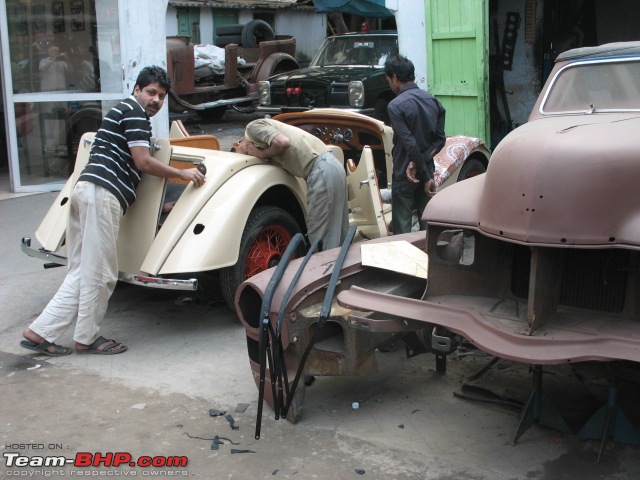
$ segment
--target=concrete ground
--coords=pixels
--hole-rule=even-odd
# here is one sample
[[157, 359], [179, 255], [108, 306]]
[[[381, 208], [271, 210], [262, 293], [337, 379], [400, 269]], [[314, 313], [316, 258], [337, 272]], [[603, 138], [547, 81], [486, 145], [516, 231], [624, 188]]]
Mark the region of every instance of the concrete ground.
[[[606, 444], [600, 463], [596, 464], [599, 444], [535, 425], [524, 433], [515, 446], [511, 441], [518, 424], [519, 406], [529, 394], [531, 378], [527, 368], [501, 361], [473, 383], [483, 390], [463, 388], [466, 379], [489, 362], [491, 358], [471, 349], [467, 355], [450, 357], [446, 376], [434, 372], [434, 357], [425, 354], [406, 360], [403, 349], [378, 354], [380, 372], [363, 378], [322, 377], [306, 390], [305, 411], [298, 425], [276, 419], [266, 405], [260, 441], [254, 439], [258, 393], [250, 371], [243, 330], [235, 315], [221, 301], [214, 278], [203, 277], [205, 289], [193, 296], [120, 284], [114, 293], [101, 333], [130, 345], [126, 353], [114, 356], [78, 355], [56, 358], [40, 356], [18, 347], [22, 330], [39, 314], [59, 286], [65, 273], [63, 268], [43, 270], [41, 262], [19, 252], [20, 237], [33, 234], [57, 194], [50, 193], [0, 200], [0, 332], [0, 434], [4, 446], [1, 470], [7, 479], [14, 476], [176, 476], [209, 479], [429, 479], [434, 480], [635, 479], [640, 468], [640, 449], [615, 443]], [[554, 368], [543, 378], [548, 391], [574, 432], [606, 401], [606, 389], [601, 377], [593, 372]], [[138, 457], [187, 457], [187, 466], [155, 467], [121, 466], [45, 467], [36, 465], [38, 456], [62, 456], [70, 459], [81, 453], [94, 455], [120, 452]], [[624, 407], [636, 429], [640, 428], [640, 414], [634, 386], [626, 385], [619, 391]], [[209, 409], [226, 410], [239, 428], [234, 431], [225, 416], [210, 417]], [[224, 439], [217, 450], [210, 449], [214, 436]], [[59, 344], [73, 346], [69, 331]], [[10, 458], [32, 466], [7, 466]], [[235, 412], [240, 404], [249, 404], [244, 412]], [[484, 396], [488, 389], [498, 396]]]

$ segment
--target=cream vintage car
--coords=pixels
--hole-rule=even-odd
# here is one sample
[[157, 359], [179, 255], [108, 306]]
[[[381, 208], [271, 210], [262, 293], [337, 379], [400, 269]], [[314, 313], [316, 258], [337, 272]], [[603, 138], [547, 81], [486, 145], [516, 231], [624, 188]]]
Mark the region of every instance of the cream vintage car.
[[[223, 294], [227, 303], [233, 306], [236, 289], [244, 280], [277, 264], [295, 233], [305, 232], [306, 184], [278, 167], [251, 156], [219, 150], [218, 140], [212, 135], [189, 136], [179, 123], [173, 123], [169, 139], [153, 139], [152, 153], [158, 160], [179, 167], [190, 167], [200, 162], [207, 167], [206, 183], [200, 189], [187, 184], [169, 215], [162, 219], [161, 210], [167, 191], [176, 190], [176, 180], [143, 175], [136, 201], [122, 219], [118, 243], [119, 280], [155, 288], [193, 290], [199, 289], [196, 273], [218, 271]], [[367, 239], [388, 235], [389, 206], [382, 203], [378, 186], [390, 183], [392, 130], [381, 122], [363, 115], [337, 110], [317, 110], [279, 115], [279, 120], [302, 128], [321, 138], [345, 165], [348, 171], [351, 221], [358, 226], [359, 239]], [[22, 250], [30, 256], [41, 258], [53, 265], [65, 265], [67, 259], [62, 255], [71, 190], [88, 158], [94, 134], [86, 133], [81, 140], [74, 171], [34, 234], [40, 246], [36, 248], [29, 237], [22, 238]], [[479, 140], [466, 137], [451, 137], [437, 159], [438, 181], [442, 186], [485, 171], [490, 153]], [[303, 245], [298, 253], [305, 254]]]

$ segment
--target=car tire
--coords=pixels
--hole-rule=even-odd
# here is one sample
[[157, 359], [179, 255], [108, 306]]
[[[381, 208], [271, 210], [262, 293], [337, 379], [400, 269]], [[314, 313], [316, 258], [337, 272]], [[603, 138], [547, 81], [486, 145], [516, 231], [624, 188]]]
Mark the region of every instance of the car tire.
[[223, 48], [227, 45], [232, 44], [242, 45], [242, 35], [218, 35], [214, 43], [218, 47]]
[[225, 25], [221, 25], [217, 27], [215, 31], [217, 36], [236, 35], [240, 36], [244, 28], [244, 24], [227, 24]]
[[463, 165], [458, 176], [458, 182], [478, 175], [482, 174], [486, 172], [486, 168], [480, 160], [476, 158], [468, 158]]
[[[220, 270], [220, 281], [223, 297], [230, 308], [235, 309], [234, 303], [236, 290], [243, 281], [260, 272], [277, 265], [294, 235], [300, 232], [300, 228], [293, 216], [281, 208], [273, 206], [256, 207], [250, 214], [244, 229], [240, 245], [238, 261], [236, 265]], [[296, 255], [300, 256], [304, 255], [304, 248], [302, 245]]]
[[246, 48], [257, 48], [260, 42], [264, 41], [275, 40], [275, 33], [269, 24], [263, 20], [253, 20], [245, 25], [242, 32], [242, 45]]

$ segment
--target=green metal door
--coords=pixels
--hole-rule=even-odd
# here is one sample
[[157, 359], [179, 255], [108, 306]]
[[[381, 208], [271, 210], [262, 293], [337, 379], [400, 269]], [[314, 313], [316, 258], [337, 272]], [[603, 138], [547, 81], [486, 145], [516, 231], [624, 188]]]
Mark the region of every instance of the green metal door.
[[486, 145], [490, 145], [488, 57], [488, 0], [425, 0], [427, 56], [427, 75], [429, 91], [436, 96], [447, 110], [445, 132], [449, 135], [461, 134], [481, 138]]
[[200, 16], [200, 12], [199, 8], [177, 8], [178, 28], [178, 33], [182, 36], [189, 36], [192, 43], [199, 44], [200, 42], [200, 32], [199, 28]]

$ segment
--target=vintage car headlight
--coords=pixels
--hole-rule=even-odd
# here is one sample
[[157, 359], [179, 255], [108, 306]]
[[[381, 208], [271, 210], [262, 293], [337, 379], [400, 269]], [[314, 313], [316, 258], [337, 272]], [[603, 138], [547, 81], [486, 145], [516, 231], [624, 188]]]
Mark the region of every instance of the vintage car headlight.
[[349, 96], [349, 102], [352, 107], [364, 107], [365, 97], [364, 86], [361, 81], [351, 81], [349, 84], [349, 90], [348, 88]]
[[258, 97], [260, 105], [271, 105], [270, 88], [270, 81], [259, 81], [258, 84]]

